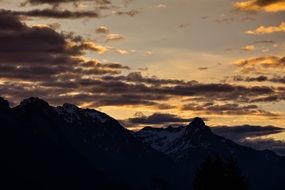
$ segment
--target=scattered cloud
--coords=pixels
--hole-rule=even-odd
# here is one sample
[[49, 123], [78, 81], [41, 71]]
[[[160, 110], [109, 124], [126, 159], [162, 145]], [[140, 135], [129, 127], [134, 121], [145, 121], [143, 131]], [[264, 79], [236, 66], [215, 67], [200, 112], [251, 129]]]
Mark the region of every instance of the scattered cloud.
[[164, 4], [159, 4], [158, 3], [157, 8], [165, 8], [168, 7]]
[[121, 55], [125, 55], [129, 53], [127, 50], [120, 49], [116, 49], [115, 52]]
[[260, 35], [265, 34], [269, 34], [277, 32], [285, 32], [285, 22], [283, 22], [278, 26], [261, 26], [253, 30], [246, 31], [246, 34]]
[[152, 51], [146, 51], [145, 54], [147, 56], [151, 56], [153, 54]]
[[253, 45], [247, 45], [243, 47], [239, 50], [246, 51], [254, 51], [255, 50], [255, 46]]
[[106, 34], [110, 32], [109, 28], [105, 26], [101, 26], [96, 29], [96, 33], [99, 33]]
[[202, 71], [207, 70], [208, 70], [208, 67], [199, 67], [198, 70]]
[[135, 16], [139, 14], [141, 12], [137, 10], [132, 10], [130, 11], [115, 11], [116, 16], [117, 15], [124, 16]]
[[281, 72], [283, 72], [285, 68], [285, 59], [284, 57], [274, 56], [263, 56], [261, 57], [253, 57], [255, 58], [237, 60], [235, 63], [240, 69], [240, 72], [244, 73], [267, 74], [271, 74], [272, 70], [273, 70], [278, 73]]
[[112, 34], [108, 34], [106, 37], [106, 41], [108, 42], [113, 41], [117, 41], [122, 40], [126, 38], [125, 36], [119, 34], [115, 34], [111, 33]]
[[86, 50], [90, 50], [100, 53], [98, 54], [102, 54], [106, 52], [107, 50], [108, 52], [108, 48], [102, 45], [99, 45], [94, 42], [90, 41], [86, 41], [82, 43], [82, 48], [83, 46]]
[[182, 29], [186, 28], [190, 26], [190, 24], [184, 23], [183, 24], [179, 24], [178, 27]]

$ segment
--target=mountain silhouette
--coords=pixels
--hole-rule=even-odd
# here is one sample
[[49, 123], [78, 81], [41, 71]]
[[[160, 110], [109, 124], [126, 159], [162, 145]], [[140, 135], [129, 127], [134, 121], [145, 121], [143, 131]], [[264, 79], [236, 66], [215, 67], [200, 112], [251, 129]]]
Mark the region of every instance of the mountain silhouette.
[[225, 160], [231, 157], [235, 158], [243, 172], [245, 177], [249, 179], [251, 189], [256, 190], [274, 189], [278, 190], [284, 187], [284, 180], [285, 159], [270, 151], [258, 151], [237, 144], [220, 136], [214, 134], [201, 118], [196, 118], [188, 125], [175, 128], [171, 127], [158, 129], [147, 127], [135, 133], [131, 132], [123, 127], [119, 122], [106, 114], [92, 109], [82, 109], [72, 104], [67, 103], [57, 107], [51, 106], [44, 100], [32, 97], [24, 100], [18, 105], [10, 108], [8, 101], [0, 97], [0, 129], [1, 153], [0, 162], [1, 170], [0, 187], [8, 185], [12, 188], [47, 189], [136, 189], [141, 190], [164, 189], [184, 190], [191, 189], [195, 171], [207, 156], [218, 156]]
[[[101, 186], [107, 184], [113, 184], [116, 189], [120, 188], [121, 183], [124, 190], [127, 185], [130, 189], [141, 188], [146, 189], [151, 185], [151, 181], [154, 176], [164, 176], [166, 168], [165, 165], [172, 165], [170, 160], [163, 154], [145, 145], [137, 139], [127, 130], [120, 125], [117, 121], [105, 114], [95, 110], [85, 109], [81, 109], [71, 104], [64, 104], [63, 106], [55, 107], [50, 106], [47, 102], [38, 98], [30, 98], [24, 100], [16, 107], [7, 109], [7, 104], [1, 105], [0, 114], [1, 125], [0, 129], [2, 154], [1, 159], [2, 165], [13, 175], [18, 176], [19, 179], [24, 178], [28, 178], [25, 181], [42, 185], [49, 182], [51, 178], [55, 187], [60, 180], [61, 185], [71, 183], [71, 187], [77, 184], [89, 187], [88, 189], [94, 189], [94, 185], [98, 184], [98, 188], [106, 189]], [[91, 179], [94, 178], [95, 182]]]
[[[220, 157], [225, 160], [233, 157], [236, 159], [245, 175], [249, 180], [250, 189], [258, 190], [263, 189], [282, 189], [285, 184], [283, 179], [284, 177], [285, 161], [284, 157], [279, 156], [272, 152], [267, 150], [263, 151], [258, 151], [251, 148], [239, 145], [223, 137], [214, 134], [209, 127], [205, 125], [204, 121], [200, 118], [194, 118], [191, 123], [186, 126], [162, 128], [155, 128], [147, 127], [137, 132], [135, 135], [146, 144], [159, 151], [164, 153], [173, 159], [182, 172], [181, 178], [185, 181], [188, 179], [192, 179], [194, 173], [193, 173], [208, 156], [215, 157]], [[191, 184], [188, 184], [188, 189], [191, 188]]]

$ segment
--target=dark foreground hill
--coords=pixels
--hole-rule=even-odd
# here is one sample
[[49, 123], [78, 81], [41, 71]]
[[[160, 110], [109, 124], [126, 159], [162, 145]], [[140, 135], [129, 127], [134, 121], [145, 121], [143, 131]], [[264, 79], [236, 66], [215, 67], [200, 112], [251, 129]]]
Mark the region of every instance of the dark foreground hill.
[[0, 97], [0, 148], [1, 152], [0, 161], [1, 172], [0, 184], [2, 190], [4, 186], [13, 189], [60, 189], [140, 189], [144, 190], [153, 189], [192, 189], [192, 181], [195, 170], [207, 156], [219, 156], [225, 159], [232, 156], [236, 159], [249, 181], [252, 190], [274, 189], [278, 190], [284, 189], [284, 183], [285, 159], [269, 151], [257, 151], [234, 143], [222, 137], [213, 134], [200, 118], [196, 118], [187, 127], [159, 129], [146, 128], [134, 134], [123, 127], [114, 119], [103, 113], [88, 109], [82, 109], [70, 104], [57, 107], [53, 107], [43, 100], [36, 98], [31, 98], [24, 100], [16, 107], [10, 108], [8, 102]]
[[37, 98], [30, 98], [21, 102], [21, 104], [13, 108], [9, 107], [7, 102], [2, 99], [0, 103], [0, 117], [1, 125], [0, 129], [1, 149], [1, 155], [0, 159], [1, 167], [5, 169], [1, 171], [5, 178], [1, 182], [12, 181], [11, 185], [22, 186], [21, 182], [29, 186], [51, 189], [62, 186], [67, 188], [86, 189], [148, 189], [155, 178], [160, 177], [170, 181], [165, 174], [170, 173], [165, 171], [173, 165], [166, 156], [145, 145], [138, 140], [127, 130], [120, 125], [117, 121], [103, 113], [94, 110], [82, 109], [70, 104], [65, 104], [60, 107], [50, 107], [47, 102]]

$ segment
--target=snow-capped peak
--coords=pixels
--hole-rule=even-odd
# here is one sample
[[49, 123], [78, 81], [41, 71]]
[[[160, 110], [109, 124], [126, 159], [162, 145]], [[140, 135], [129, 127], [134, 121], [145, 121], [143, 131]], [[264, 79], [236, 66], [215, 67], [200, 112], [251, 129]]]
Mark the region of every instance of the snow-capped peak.
[[102, 113], [92, 109], [82, 109], [72, 104], [66, 103], [61, 106], [55, 108], [55, 109], [58, 114], [64, 117], [65, 121], [69, 123], [71, 123], [75, 121], [79, 121], [84, 118], [85, 119], [87, 118], [91, 120], [89, 121], [95, 121], [101, 123], [103, 123], [107, 121], [109, 117]]
[[171, 127], [171, 126], [167, 128], [155, 128], [147, 127], [143, 129], [137, 133], [136, 134], [137, 137], [143, 140], [144, 143], [148, 144], [153, 148], [162, 152], [167, 152], [173, 142], [180, 138], [184, 135], [186, 128], [182, 126], [178, 127]]

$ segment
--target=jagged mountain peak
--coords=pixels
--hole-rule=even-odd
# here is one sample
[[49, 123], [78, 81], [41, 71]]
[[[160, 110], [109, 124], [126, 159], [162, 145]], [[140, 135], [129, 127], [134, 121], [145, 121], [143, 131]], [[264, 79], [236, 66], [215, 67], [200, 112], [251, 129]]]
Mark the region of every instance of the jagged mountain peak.
[[10, 108], [9, 103], [9, 102], [2, 97], [0, 97], [0, 109], [9, 109]]
[[62, 106], [63, 109], [69, 112], [75, 112], [80, 109], [80, 108], [73, 104], [68, 103], [64, 103]]
[[188, 126], [191, 127], [205, 127], [205, 123], [203, 119], [199, 117], [195, 117], [189, 124]]
[[191, 134], [195, 134], [199, 132], [206, 133], [204, 134], [208, 133], [211, 133], [211, 131], [210, 127], [206, 126], [206, 125], [203, 119], [199, 117], [195, 117], [186, 127], [187, 128], [186, 133]]
[[23, 107], [22, 106], [34, 105], [42, 107], [47, 107], [49, 106], [48, 102], [47, 102], [44, 100], [37, 97], [32, 97], [25, 99], [21, 101], [19, 106]]
[[106, 114], [101, 112], [94, 109], [84, 109], [77, 106], [73, 104], [67, 103], [65, 103], [61, 106], [59, 106], [55, 108], [55, 109], [58, 114], [63, 116], [65, 120], [69, 123], [71, 123], [77, 120], [84, 120], [88, 119], [91, 121], [92, 121], [96, 120], [97, 122], [104, 123], [107, 121], [109, 121], [113, 119]]

